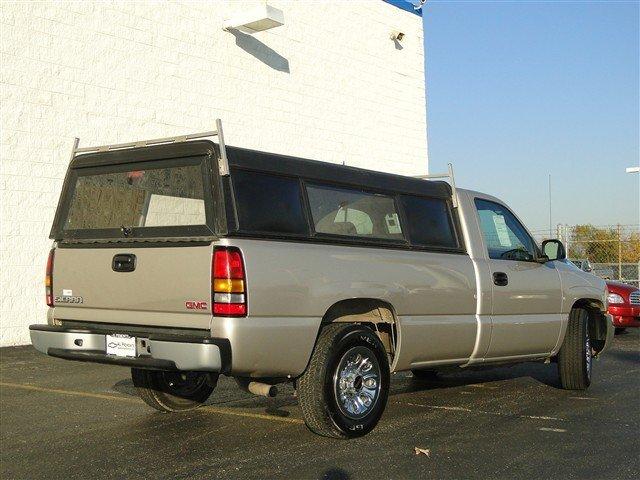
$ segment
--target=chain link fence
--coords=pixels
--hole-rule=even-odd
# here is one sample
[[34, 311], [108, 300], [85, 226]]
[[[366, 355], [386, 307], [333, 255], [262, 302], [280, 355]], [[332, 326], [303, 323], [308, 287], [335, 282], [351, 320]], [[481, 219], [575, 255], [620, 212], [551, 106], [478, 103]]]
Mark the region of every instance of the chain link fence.
[[582, 225], [558, 225], [556, 235], [565, 244], [568, 258], [581, 268], [591, 272], [605, 279], [614, 280], [639, 286], [640, 278], [640, 225], [612, 225], [604, 226]]

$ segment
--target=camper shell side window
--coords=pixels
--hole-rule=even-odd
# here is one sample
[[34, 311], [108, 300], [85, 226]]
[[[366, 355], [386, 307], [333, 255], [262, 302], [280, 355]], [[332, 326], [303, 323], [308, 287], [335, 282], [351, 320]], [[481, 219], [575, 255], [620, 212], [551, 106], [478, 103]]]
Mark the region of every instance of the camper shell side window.
[[[312, 161], [298, 160], [298, 173], [291, 167], [288, 174], [275, 170], [261, 170], [233, 164], [225, 187], [229, 236], [283, 239], [324, 243], [434, 251], [453, 253], [464, 253], [455, 212], [450, 197], [415, 194], [413, 189], [394, 191], [370, 188], [366, 185], [358, 185], [324, 181], [305, 174], [304, 163]], [[345, 168], [341, 166], [329, 166], [329, 168]], [[272, 165], [278, 165], [277, 158]]]

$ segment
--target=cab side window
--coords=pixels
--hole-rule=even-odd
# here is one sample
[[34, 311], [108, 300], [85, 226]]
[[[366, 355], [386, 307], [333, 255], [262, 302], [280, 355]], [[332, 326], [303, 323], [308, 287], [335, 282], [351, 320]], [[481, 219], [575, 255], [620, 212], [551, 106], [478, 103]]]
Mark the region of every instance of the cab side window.
[[475, 199], [475, 203], [478, 213], [480, 226], [488, 251], [489, 258], [501, 260], [534, 261], [536, 254], [536, 248], [535, 243], [515, 216], [505, 207], [497, 203], [481, 199]]

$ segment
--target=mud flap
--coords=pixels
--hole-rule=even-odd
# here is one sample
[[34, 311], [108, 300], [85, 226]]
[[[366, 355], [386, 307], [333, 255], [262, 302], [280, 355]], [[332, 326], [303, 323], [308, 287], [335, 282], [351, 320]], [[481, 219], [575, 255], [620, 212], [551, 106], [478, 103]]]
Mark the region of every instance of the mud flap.
[[596, 315], [596, 321], [591, 323], [590, 334], [593, 347], [596, 352], [594, 356], [597, 358], [609, 348], [613, 340], [615, 331], [613, 324], [613, 320], [611, 314], [599, 312]]

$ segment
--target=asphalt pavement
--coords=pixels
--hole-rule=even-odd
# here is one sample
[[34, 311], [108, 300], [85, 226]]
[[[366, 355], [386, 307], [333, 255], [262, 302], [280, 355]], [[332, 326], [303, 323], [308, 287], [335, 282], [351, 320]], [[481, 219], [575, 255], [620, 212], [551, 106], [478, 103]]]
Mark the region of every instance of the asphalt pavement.
[[465, 370], [442, 374], [437, 381], [419, 382], [408, 373], [394, 375], [387, 409], [378, 427], [368, 436], [353, 440], [333, 440], [316, 436], [306, 429], [293, 390], [286, 386], [275, 399], [256, 398], [239, 390], [233, 380], [222, 377], [207, 406], [182, 414], [159, 414], [138, 400], [127, 368], [64, 361], [44, 356], [30, 347], [0, 348], [0, 479], [125, 479], [129, 478], [178, 479], [251, 478], [316, 479], [554, 479], [640, 479], [640, 332], [636, 330], [616, 336], [612, 349], [594, 364], [593, 384], [586, 393], [560, 390], [555, 364], [527, 363], [487, 370]]

